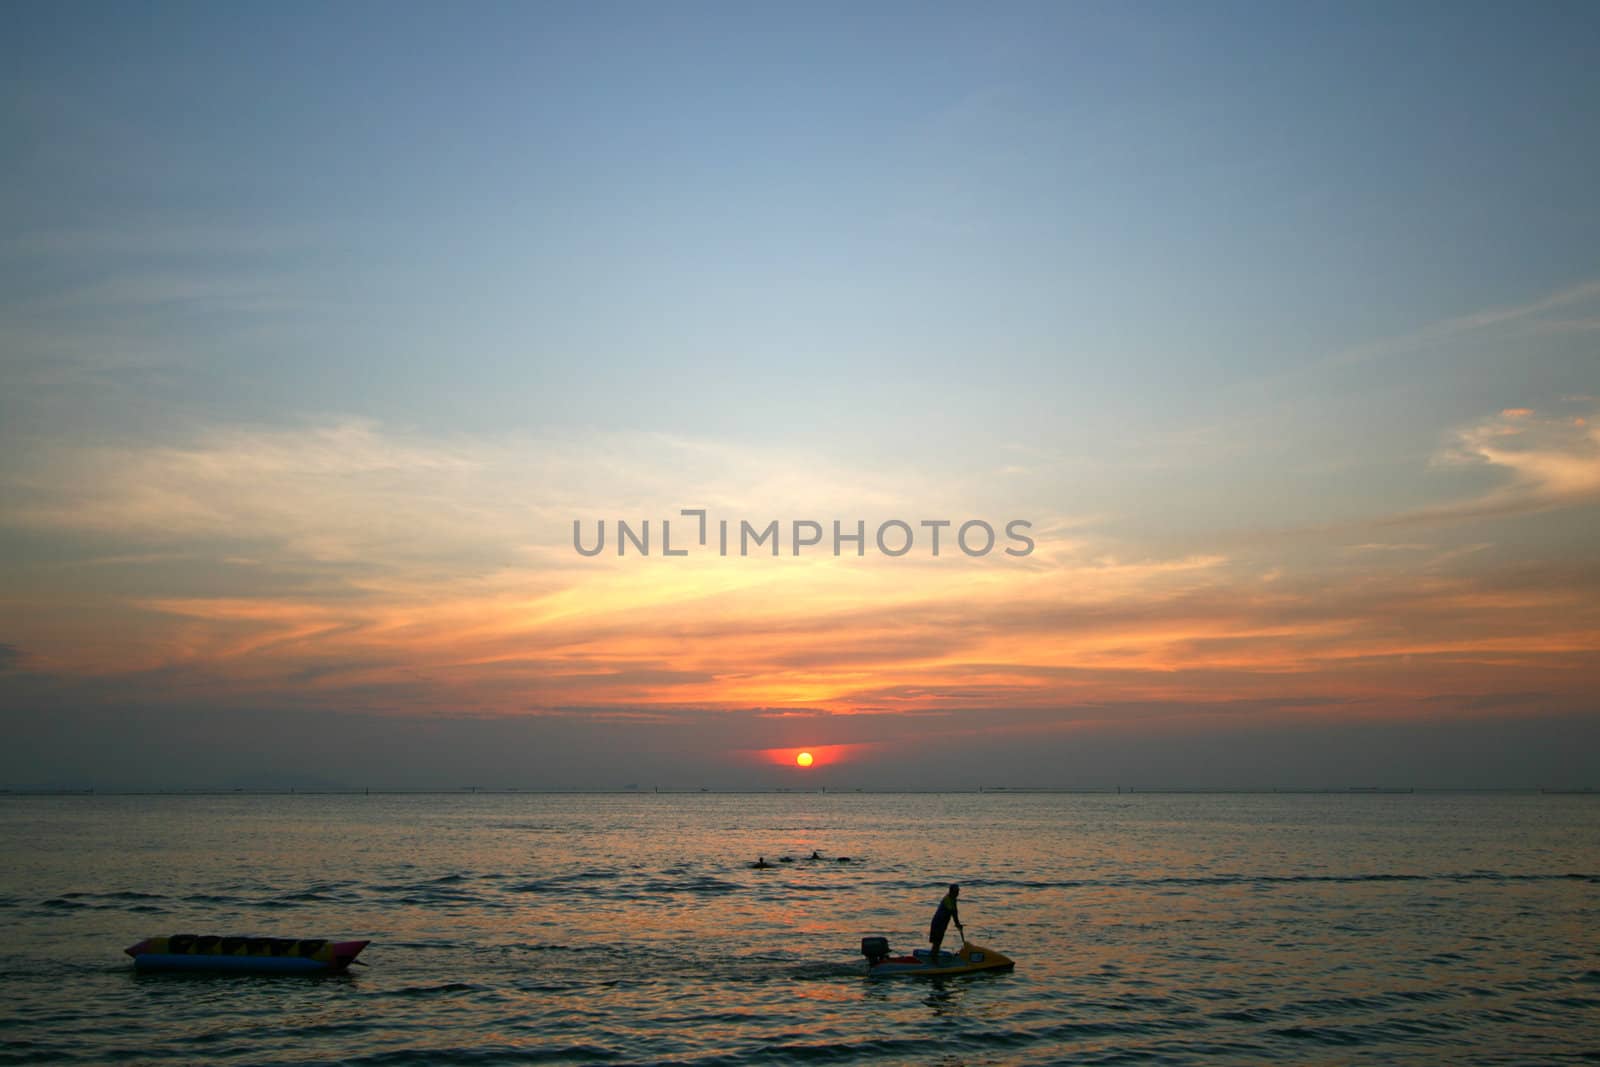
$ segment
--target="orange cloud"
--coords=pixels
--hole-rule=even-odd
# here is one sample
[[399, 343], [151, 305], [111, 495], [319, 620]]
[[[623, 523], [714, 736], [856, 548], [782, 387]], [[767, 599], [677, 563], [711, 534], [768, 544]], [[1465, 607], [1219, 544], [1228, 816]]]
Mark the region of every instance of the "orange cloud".
[[[77, 586], [15, 587], [6, 602], [7, 640], [38, 671], [111, 681], [136, 677], [142, 690], [259, 706], [287, 703], [444, 715], [578, 715], [658, 722], [689, 714], [753, 715], [748, 751], [792, 756], [801, 742], [826, 761], [857, 759], [915, 718], [924, 728], [953, 729], [957, 713], [1073, 729], [1135, 704], [1198, 716], [1205, 709], [1280, 707], [1286, 716], [1428, 701], [1445, 692], [1476, 700], [1511, 692], [1592, 693], [1600, 688], [1600, 576], [1580, 563], [1497, 564], [1486, 540], [1337, 544], [1152, 555], [1077, 528], [1023, 560], [751, 559], [577, 559], [567, 550], [516, 541], [522, 522], [476, 477], [500, 463], [483, 450], [416, 447], [385, 466], [376, 431], [356, 425], [300, 445], [248, 436], [147, 457], [121, 472], [150, 478], [120, 496], [103, 473], [94, 493], [29, 498], [22, 517], [45, 528], [105, 530], [125, 523], [151, 539], [172, 523], [173, 559], [192, 563], [185, 595], [117, 588], [170, 557], [145, 553], [85, 560]], [[1600, 498], [1600, 436], [1583, 422], [1510, 409], [1460, 432], [1451, 460], [1495, 470], [1507, 483], [1450, 510], [1453, 519], [1528, 512]], [[403, 529], [436, 491], [449, 500], [408, 544]]]
[[[592, 615], [549, 606], [582, 598], [583, 583], [529, 596], [508, 579], [445, 595], [395, 590], [348, 598], [170, 598], [141, 601], [143, 646], [137, 654], [109, 662], [92, 642], [50, 664], [77, 673], [175, 672], [235, 698], [266, 700], [288, 693], [366, 707], [502, 715], [604, 708], [613, 714], [761, 708], [823, 711], [837, 720], [865, 712], [919, 713], [1003, 707], [1046, 709], [1151, 701], [1215, 704], [1245, 700], [1422, 698], [1441, 691], [1472, 693], [1596, 685], [1600, 627], [1600, 580], [1581, 571], [1418, 573], [1387, 555], [1319, 574], [1291, 573], [1267, 586], [1253, 579], [1254, 569], [1219, 561], [1082, 565], [997, 575], [932, 574], [913, 584], [861, 577], [870, 600], [826, 594], [836, 576], [793, 571], [752, 586], [709, 578], [703, 591], [674, 571], [664, 588], [641, 581], [638, 611], [605, 578]], [[776, 748], [829, 741], [827, 730], [774, 717], [772, 729], [814, 731]]]
[[1533, 513], [1588, 503], [1600, 499], [1600, 430], [1582, 416], [1541, 416], [1528, 409], [1509, 409], [1456, 432], [1454, 444], [1437, 459], [1442, 466], [1485, 467], [1500, 476], [1500, 484], [1468, 500], [1407, 512], [1379, 522], [1380, 526], [1446, 522]]

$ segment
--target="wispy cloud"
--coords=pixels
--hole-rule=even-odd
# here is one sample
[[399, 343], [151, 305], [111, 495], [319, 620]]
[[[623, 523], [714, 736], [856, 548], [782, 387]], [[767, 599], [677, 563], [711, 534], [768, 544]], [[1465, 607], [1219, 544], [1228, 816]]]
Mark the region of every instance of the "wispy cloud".
[[1590, 317], [1549, 319], [1537, 324], [1536, 329], [1539, 333], [1556, 334], [1580, 334], [1600, 331], [1600, 316], [1588, 316]]
[[169, 271], [130, 273], [37, 298], [28, 305], [28, 310], [38, 313], [82, 313], [90, 311], [169, 307], [177, 305], [197, 306], [220, 312], [260, 312], [309, 311], [312, 305], [272, 278], [246, 276], [220, 277], [210, 273]]
[[[1493, 336], [1510, 336], [1521, 330], [1527, 337], [1586, 332], [1600, 310], [1600, 278], [1572, 284], [1519, 303], [1482, 308], [1390, 335], [1374, 338], [1300, 361], [1288, 361], [1258, 377], [1241, 381], [1228, 390], [1234, 395], [1258, 400], [1263, 390], [1272, 395], [1282, 394], [1273, 405], [1248, 417], [1252, 432], [1259, 435], [1268, 426], [1282, 425], [1303, 402], [1307, 378], [1334, 377], [1352, 369]], [[1200, 428], [1200, 432], [1227, 435], [1231, 422]], [[1396, 381], [1385, 381], [1392, 388]]]
[[[485, 715], [564, 714], [587, 707], [656, 718], [683, 710], [811, 709], [833, 715], [963, 713], [982, 708], [1032, 709], [1033, 721], [1085, 722], [1069, 709], [1147, 701], [1173, 708], [1255, 701], [1376, 701], [1441, 691], [1482, 694], [1552, 685], [1563, 693], [1595, 683], [1597, 577], [1548, 565], [1503, 575], [1458, 545], [1326, 536], [1324, 557], [1284, 556], [1271, 547], [1168, 555], [1104, 540], [1091, 525], [1064, 519], [1040, 524], [1036, 556], [1013, 562], [859, 560], [577, 559], [568, 542], [573, 517], [666, 517], [691, 504], [791, 516], [790, 507], [861, 509], [904, 506], [921, 487], [693, 438], [633, 433], [579, 442], [515, 437], [427, 437], [348, 418], [304, 427], [224, 427], [181, 443], [117, 449], [62, 447], [4, 473], [0, 523], [60, 540], [87, 539], [80, 560], [115, 582], [119, 555], [132, 572], [182, 554], [188, 589], [84, 595], [72, 626], [14, 600], [8, 635], [29, 648], [30, 662], [64, 677], [135, 677], [151, 692], [207, 692], [219, 701]], [[1433, 517], [1465, 517], [1591, 500], [1600, 492], [1600, 449], [1591, 418], [1510, 409], [1460, 430], [1443, 462], [1485, 466], [1509, 482]]]
[[0, 257], [11, 256], [35, 260], [39, 257], [73, 258], [88, 255], [98, 258], [128, 256], [148, 263], [151, 259], [250, 256], [311, 248], [313, 241], [311, 233], [289, 229], [190, 223], [152, 223], [140, 226], [123, 224], [115, 227], [37, 229], [0, 239]]
[[[526, 573], [572, 565], [574, 555], [550, 552], [569, 536], [571, 519], [608, 500], [631, 510], [642, 506], [654, 478], [664, 481], [684, 453], [658, 440], [616, 439], [577, 449], [549, 440], [475, 437], [439, 438], [396, 432], [369, 420], [345, 419], [286, 427], [220, 427], [178, 443], [96, 447], [40, 442], [27, 465], [0, 464], [0, 523], [39, 533], [88, 538], [142, 552], [180, 551], [219, 563], [243, 560], [263, 573], [319, 570], [325, 595], [343, 599], [357, 589], [436, 589], [438, 583], [480, 579], [509, 568]], [[105, 556], [103, 547], [85, 555]]]
[[1595, 684], [1600, 631], [1597, 576], [1578, 570], [1351, 570], [1336, 578], [1300, 572], [1263, 584], [1251, 568], [1215, 559], [1091, 563], [1049, 572], [951, 572], [908, 583], [881, 569], [857, 573], [831, 565], [606, 571], [551, 589], [513, 572], [470, 583], [372, 585], [358, 598], [288, 592], [266, 597], [163, 597], [130, 604], [146, 643], [142, 654], [119, 663], [97, 659], [93, 648], [57, 650], [50, 667], [83, 676], [138, 670], [144, 687], [202, 688], [232, 702], [281, 700], [503, 716], [602, 707], [656, 714], [682, 709], [818, 709], [833, 714], [951, 712], [1005, 706], [1046, 712], [1139, 699], [1176, 707], [1245, 701], [1409, 699], [1440, 690], [1484, 694], [1539, 685], [1567, 694]]
[[[751, 522], [937, 516], [964, 519], [964, 487], [900, 471], [854, 468], [791, 450], [649, 432], [620, 432], [563, 439], [510, 434], [433, 436], [386, 427], [372, 420], [348, 418], [289, 426], [227, 426], [205, 431], [179, 443], [87, 447], [65, 442], [37, 442], [27, 465], [0, 461], [1, 521], [31, 529], [121, 535], [154, 547], [202, 539], [233, 544], [230, 554], [262, 563], [360, 561], [374, 568], [463, 560], [480, 571], [486, 557], [528, 560], [527, 551], [559, 550], [568, 566], [580, 562], [570, 549], [572, 521], [677, 519], [681, 508], [698, 507]], [[606, 558], [584, 564], [590, 573], [605, 569]], [[1044, 517], [1035, 531], [1056, 528]], [[997, 527], [1011, 516], [993, 515]]]
[[1436, 458], [1441, 467], [1489, 468], [1501, 476], [1502, 483], [1468, 500], [1408, 512], [1389, 521], [1393, 524], [1446, 521], [1537, 512], [1600, 500], [1600, 406], [1585, 404], [1580, 413], [1560, 415], [1541, 414], [1527, 408], [1510, 408], [1457, 431], [1450, 446]]
[[1546, 329], [1550, 324], [1539, 319], [1546, 312], [1600, 300], [1600, 280], [1590, 280], [1569, 286], [1519, 304], [1487, 308], [1446, 319], [1412, 331], [1372, 341], [1349, 348], [1331, 358], [1330, 362], [1341, 366], [1367, 362], [1420, 350], [1484, 331], [1494, 327], [1517, 323], [1529, 324], [1536, 329]]

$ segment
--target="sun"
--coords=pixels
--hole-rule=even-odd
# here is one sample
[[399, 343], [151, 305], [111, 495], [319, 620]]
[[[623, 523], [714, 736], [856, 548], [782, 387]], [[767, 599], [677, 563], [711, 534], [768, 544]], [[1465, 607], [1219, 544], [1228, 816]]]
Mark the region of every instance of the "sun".
[[813, 761], [813, 755], [808, 751], [801, 751], [796, 757], [796, 762], [799, 767], [808, 767], [812, 765]]

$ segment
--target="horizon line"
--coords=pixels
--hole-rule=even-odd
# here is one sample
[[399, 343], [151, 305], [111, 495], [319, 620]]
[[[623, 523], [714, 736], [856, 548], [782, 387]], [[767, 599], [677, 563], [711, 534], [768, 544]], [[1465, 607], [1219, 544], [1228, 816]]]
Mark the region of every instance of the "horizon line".
[[1148, 795], [1313, 795], [1380, 796], [1439, 794], [1600, 795], [1600, 786], [1417, 786], [1126, 786], [1080, 787], [987, 786], [939, 789], [844, 787], [791, 788], [787, 787], [754, 788], [661, 786], [643, 787], [415, 787], [249, 787], [183, 786], [134, 788], [72, 787], [0, 787], [0, 796], [31, 797], [138, 796], [429, 796], [519, 795], [828, 795], [973, 795], [1004, 794], [1113, 796]]

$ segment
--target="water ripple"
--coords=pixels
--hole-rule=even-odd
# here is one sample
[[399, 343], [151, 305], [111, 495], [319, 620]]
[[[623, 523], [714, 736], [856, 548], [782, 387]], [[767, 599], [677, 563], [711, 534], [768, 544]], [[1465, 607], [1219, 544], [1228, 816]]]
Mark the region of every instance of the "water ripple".
[[[1006, 798], [1009, 821], [994, 821], [992, 798], [601, 798], [329, 799], [308, 822], [304, 799], [260, 798], [218, 815], [198, 806], [155, 850], [123, 848], [131, 807], [104, 802], [103, 823], [71, 854], [11, 876], [0, 905], [10, 950], [0, 971], [0, 1063], [408, 1064], [578, 1062], [753, 1065], [771, 1063], [1146, 1064], [1164, 1067], [1210, 1062], [1575, 1062], [1596, 1046], [1600, 976], [1584, 946], [1595, 915], [1593, 894], [1600, 824], [1595, 807], [1523, 809], [1492, 798], [1409, 803], [1404, 823], [1362, 804], [1307, 834], [1306, 808], [1329, 800]], [[372, 938], [365, 969], [334, 979], [134, 974], [120, 950], [139, 937], [180, 931]], [[919, 944], [932, 904], [949, 878], [960, 877], [968, 935], [1018, 958], [1015, 973], [935, 981], [869, 982], [856, 946], [865, 933], [887, 934], [898, 952]], [[791, 864], [750, 872], [749, 858], [832, 847], [881, 858], [875, 864]], [[63, 805], [10, 798], [0, 812], [25, 811], [36, 833]], [[945, 840], [983, 843], [982, 853], [943, 851]]]

